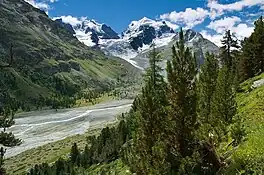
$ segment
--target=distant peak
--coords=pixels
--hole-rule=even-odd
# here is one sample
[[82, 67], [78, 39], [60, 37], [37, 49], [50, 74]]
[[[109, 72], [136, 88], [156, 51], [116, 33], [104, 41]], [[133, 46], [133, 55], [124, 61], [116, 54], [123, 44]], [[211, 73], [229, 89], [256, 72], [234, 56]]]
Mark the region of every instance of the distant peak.
[[149, 18], [145, 17], [144, 17], [138, 21], [142, 22], [140, 23], [151, 22], [155, 22], [155, 21]]

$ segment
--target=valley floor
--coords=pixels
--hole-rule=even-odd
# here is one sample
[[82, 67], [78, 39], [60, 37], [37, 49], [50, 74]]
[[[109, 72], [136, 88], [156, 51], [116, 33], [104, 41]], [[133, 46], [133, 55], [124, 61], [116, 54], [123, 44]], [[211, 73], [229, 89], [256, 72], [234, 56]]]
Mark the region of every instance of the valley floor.
[[[39, 111], [21, 114], [16, 118], [16, 124], [9, 129], [11, 131], [19, 138], [23, 140], [22, 145], [7, 149], [6, 157], [10, 157], [5, 163], [8, 170], [11, 174], [20, 174], [31, 166], [37, 163], [48, 162], [52, 162], [69, 151], [71, 146], [74, 142], [81, 143], [86, 143], [86, 135], [91, 135], [98, 131], [98, 132], [107, 124], [116, 122], [116, 117], [120, 114], [129, 110], [132, 102], [132, 100], [121, 100], [117, 101], [111, 101], [88, 107], [83, 107], [71, 109], [65, 109], [57, 111], [53, 110]], [[88, 132], [85, 131], [89, 128]]]

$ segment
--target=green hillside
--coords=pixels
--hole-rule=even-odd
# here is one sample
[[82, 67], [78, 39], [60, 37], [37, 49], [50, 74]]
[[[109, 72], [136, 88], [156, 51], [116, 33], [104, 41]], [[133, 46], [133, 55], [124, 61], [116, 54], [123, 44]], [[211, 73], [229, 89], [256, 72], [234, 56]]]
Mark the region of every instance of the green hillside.
[[[61, 101], [74, 101], [73, 97], [77, 95], [81, 96], [82, 89], [96, 97], [98, 93], [102, 93], [124, 85], [133, 83], [138, 73], [137, 69], [121, 59], [112, 57], [105, 56], [101, 51], [90, 48], [79, 42], [72, 32], [53, 21], [42, 11], [33, 7], [22, 0], [9, 0], [0, 3], [0, 68], [0, 88], [1, 92], [0, 97], [0, 102], [4, 103], [9, 99], [16, 99], [18, 103], [23, 104], [22, 108], [29, 111], [32, 107], [37, 106], [50, 105], [56, 103], [57, 106], [62, 106]], [[13, 52], [14, 56], [11, 66], [7, 68], [1, 68], [10, 63], [10, 47], [13, 43]]]
[[248, 135], [245, 141], [236, 151], [233, 156], [233, 164], [230, 168], [230, 174], [235, 173], [239, 170], [243, 173], [249, 174], [251, 173], [262, 174], [264, 169], [263, 170], [264, 164], [264, 146], [263, 148], [264, 142], [263, 138], [264, 132], [264, 86], [259, 87], [255, 89], [251, 88], [253, 82], [264, 78], [264, 73], [258, 76], [250, 79], [241, 84], [242, 91], [237, 96], [238, 109], [239, 115], [241, 115], [244, 120], [244, 125], [246, 126], [246, 130]]

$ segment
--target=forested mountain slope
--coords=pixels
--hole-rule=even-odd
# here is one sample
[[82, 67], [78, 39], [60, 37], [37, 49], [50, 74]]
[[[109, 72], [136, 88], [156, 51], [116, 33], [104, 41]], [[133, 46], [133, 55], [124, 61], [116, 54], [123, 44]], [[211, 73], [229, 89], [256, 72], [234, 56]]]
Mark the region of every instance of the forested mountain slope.
[[[69, 103], [74, 100], [71, 98], [77, 94], [81, 95], [80, 91], [86, 89], [88, 94], [92, 96], [97, 93], [110, 90], [117, 86], [133, 80], [133, 75], [137, 73], [136, 69], [122, 59], [106, 56], [100, 51], [91, 49], [80, 42], [73, 36], [70, 30], [49, 18], [46, 13], [33, 7], [29, 4], [22, 0], [0, 0], [0, 7], [0, 80], [0, 105], [11, 99], [17, 99], [18, 104], [28, 110], [33, 106], [54, 105], [61, 106], [62, 101]], [[10, 53], [10, 46], [13, 45], [12, 53]], [[13, 56], [12, 62], [10, 54]]]

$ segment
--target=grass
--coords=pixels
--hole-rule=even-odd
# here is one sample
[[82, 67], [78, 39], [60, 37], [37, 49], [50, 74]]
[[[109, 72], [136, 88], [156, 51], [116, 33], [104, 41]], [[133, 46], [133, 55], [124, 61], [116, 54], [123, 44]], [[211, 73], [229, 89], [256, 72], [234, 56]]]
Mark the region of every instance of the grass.
[[109, 95], [106, 93], [101, 96], [97, 98], [92, 100], [92, 101], [87, 100], [89, 99], [80, 99], [76, 100], [76, 105], [73, 107], [80, 107], [89, 106], [100, 103], [109, 101], [113, 100], [117, 100], [115, 99], [119, 98], [112, 95]]
[[53, 163], [54, 162], [60, 157], [66, 157], [70, 151], [71, 147], [73, 143], [77, 143], [77, 144], [80, 149], [84, 149], [84, 148], [87, 143], [87, 137], [92, 135], [96, 135], [100, 134], [102, 128], [103, 128], [107, 126], [113, 126], [116, 124], [116, 120], [115, 122], [107, 123], [100, 125], [94, 126], [88, 130], [85, 134], [72, 136], [60, 141], [54, 142], [41, 146], [40, 147], [28, 150], [18, 155], [5, 160], [5, 167], [7, 171], [10, 175], [22, 175], [26, 174], [26, 171], [36, 164], [40, 164], [45, 162], [49, 163]]
[[100, 174], [111, 175], [115, 175], [119, 174], [124, 175], [131, 175], [132, 173], [130, 171], [128, 166], [123, 163], [120, 159], [116, 159], [118, 160], [112, 162], [108, 164], [94, 165], [89, 168], [89, 169], [85, 171], [90, 173], [88, 174], [91, 175], [96, 175]]
[[233, 154], [233, 158], [234, 162], [230, 167], [229, 174], [246, 173], [252, 172], [258, 174], [264, 174], [264, 137], [263, 139], [264, 133], [264, 86], [254, 89], [250, 88], [254, 81], [264, 78], [264, 74], [261, 75], [248, 80], [241, 84], [242, 92], [237, 94], [238, 111], [240, 116], [243, 118], [247, 133], [248, 134], [245, 142], [243, 142], [236, 152]]

